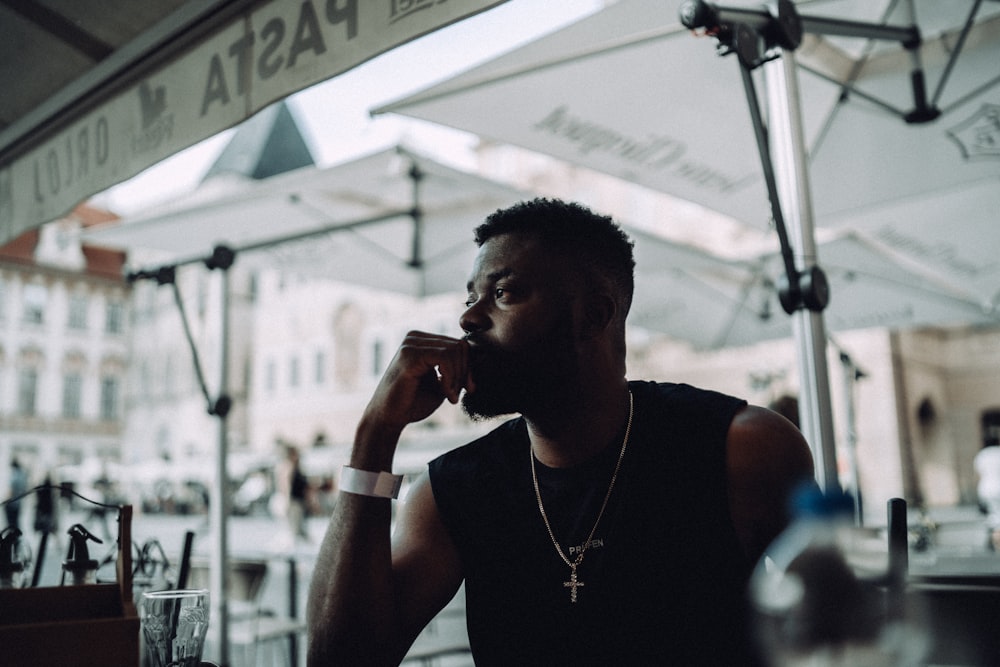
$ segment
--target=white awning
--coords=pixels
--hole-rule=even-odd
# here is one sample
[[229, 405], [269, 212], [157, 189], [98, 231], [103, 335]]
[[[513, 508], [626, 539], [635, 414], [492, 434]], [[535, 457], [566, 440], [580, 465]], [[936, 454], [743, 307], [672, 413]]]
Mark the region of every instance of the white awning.
[[392, 48], [503, 2], [499, 0], [380, 2], [353, 0], [160, 0], [138, 3], [133, 0], [90, 0], [84, 3], [51, 3], [40, 0], [33, 3], [0, 3], [0, 84], [8, 93], [0, 103], [0, 244], [23, 231], [63, 215], [87, 197], [124, 180], [175, 153], [240, 122], [279, 99], [348, 70]]

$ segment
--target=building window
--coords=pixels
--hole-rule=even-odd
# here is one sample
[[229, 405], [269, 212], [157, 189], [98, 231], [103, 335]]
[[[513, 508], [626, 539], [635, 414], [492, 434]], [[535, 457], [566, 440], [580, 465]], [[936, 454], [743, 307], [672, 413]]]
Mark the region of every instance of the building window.
[[36, 409], [38, 377], [36, 368], [22, 368], [19, 375], [18, 392], [18, 413], [23, 416], [32, 416], [36, 415]]
[[59, 465], [72, 465], [76, 466], [82, 464], [84, 458], [84, 453], [78, 445], [72, 444], [67, 445], [59, 445], [57, 452], [57, 460]]
[[982, 412], [981, 417], [982, 447], [1000, 445], [1000, 408], [992, 408]]
[[325, 356], [324, 351], [320, 350], [315, 353], [315, 362], [314, 377], [316, 385], [323, 385], [325, 381]]
[[78, 373], [69, 373], [64, 376], [62, 403], [62, 416], [67, 419], [78, 419], [81, 414], [80, 408], [81, 402], [82, 376]]
[[250, 304], [257, 303], [259, 296], [259, 276], [256, 272], [250, 273], [248, 284], [248, 292], [247, 297]]
[[138, 393], [141, 398], [149, 398], [152, 392], [153, 375], [150, 368], [151, 360], [145, 357], [140, 363], [138, 375], [139, 377], [139, 389]]
[[300, 378], [300, 368], [299, 359], [297, 356], [293, 356], [290, 360], [289, 367], [289, 386], [294, 388], [299, 386]]
[[30, 284], [24, 286], [23, 297], [23, 322], [31, 324], [43, 324], [47, 298], [47, 289], [42, 285]]
[[86, 296], [81, 294], [70, 295], [69, 303], [68, 322], [68, 328], [72, 330], [85, 330], [87, 327], [87, 320], [88, 300]]
[[373, 375], [378, 376], [382, 373], [383, 367], [383, 355], [384, 357], [383, 342], [379, 339], [375, 339], [373, 346], [373, 364], [372, 369]]
[[105, 332], [111, 334], [122, 334], [124, 327], [123, 328], [124, 309], [123, 304], [119, 301], [108, 301], [106, 309]]
[[276, 370], [274, 361], [268, 361], [266, 367], [266, 375], [265, 379], [266, 383], [266, 388], [269, 394], [274, 394], [276, 387]]
[[119, 386], [118, 379], [113, 376], [104, 376], [101, 381], [100, 408], [100, 416], [102, 420], [115, 420], [118, 416], [118, 400]]

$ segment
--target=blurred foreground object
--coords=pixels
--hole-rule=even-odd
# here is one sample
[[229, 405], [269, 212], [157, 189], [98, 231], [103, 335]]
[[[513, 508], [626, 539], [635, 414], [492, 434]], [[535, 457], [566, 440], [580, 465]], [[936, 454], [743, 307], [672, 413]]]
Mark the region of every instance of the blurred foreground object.
[[754, 616], [754, 629], [767, 664], [776, 667], [803, 665], [820, 666], [899, 666], [920, 664], [927, 650], [927, 640], [913, 612], [904, 602], [905, 571], [891, 561], [888, 541], [877, 533], [855, 525], [853, 499], [838, 490], [825, 493], [812, 487], [796, 496], [796, 520], [775, 542], [755, 570], [750, 583], [751, 606]]

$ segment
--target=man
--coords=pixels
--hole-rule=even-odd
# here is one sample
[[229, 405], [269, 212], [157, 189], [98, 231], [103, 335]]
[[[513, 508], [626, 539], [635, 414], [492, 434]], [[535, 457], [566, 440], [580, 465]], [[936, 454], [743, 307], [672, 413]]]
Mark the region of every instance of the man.
[[[751, 568], [786, 522], [786, 497], [791, 488], [813, 475], [811, 455], [801, 435], [784, 417], [733, 398], [680, 385], [625, 380], [625, 321], [633, 293], [632, 243], [613, 221], [574, 204], [540, 199], [495, 212], [475, 231], [479, 251], [468, 286], [467, 308], [460, 320], [464, 339], [416, 332], [408, 333], [362, 417], [335, 511], [318, 559], [309, 598], [310, 665], [388, 665], [400, 662], [417, 634], [465, 583], [469, 636], [477, 665], [643, 665], [744, 664], [750, 660], [743, 611], [744, 587]], [[443, 401], [460, 402], [473, 418], [521, 414], [483, 438], [436, 459], [412, 487], [390, 537], [391, 465], [402, 428], [432, 414]]]

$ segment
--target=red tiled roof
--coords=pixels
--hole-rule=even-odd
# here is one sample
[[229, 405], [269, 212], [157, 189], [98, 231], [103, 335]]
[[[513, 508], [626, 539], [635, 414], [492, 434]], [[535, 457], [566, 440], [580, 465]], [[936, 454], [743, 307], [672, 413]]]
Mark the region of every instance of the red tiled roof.
[[82, 203], [76, 207], [68, 217], [78, 219], [84, 228], [96, 225], [120, 220], [120, 216], [109, 211], [94, 207], [86, 203]]
[[[81, 248], [86, 261], [85, 273], [111, 279], [123, 279], [123, 269], [126, 259], [126, 252], [96, 246], [84, 243]], [[24, 233], [0, 247], [0, 261], [25, 265], [35, 265], [34, 252], [39, 240], [39, 232], [37, 228]], [[120, 216], [106, 210], [82, 202], [66, 218], [78, 220], [83, 228], [120, 220]]]
[[87, 273], [111, 279], [124, 279], [123, 271], [126, 259], [126, 253], [122, 251], [84, 244], [82, 250], [87, 262]]
[[33, 258], [34, 250], [38, 242], [39, 232], [36, 228], [23, 233], [19, 236], [0, 247], [0, 260], [18, 263], [33, 263]]

